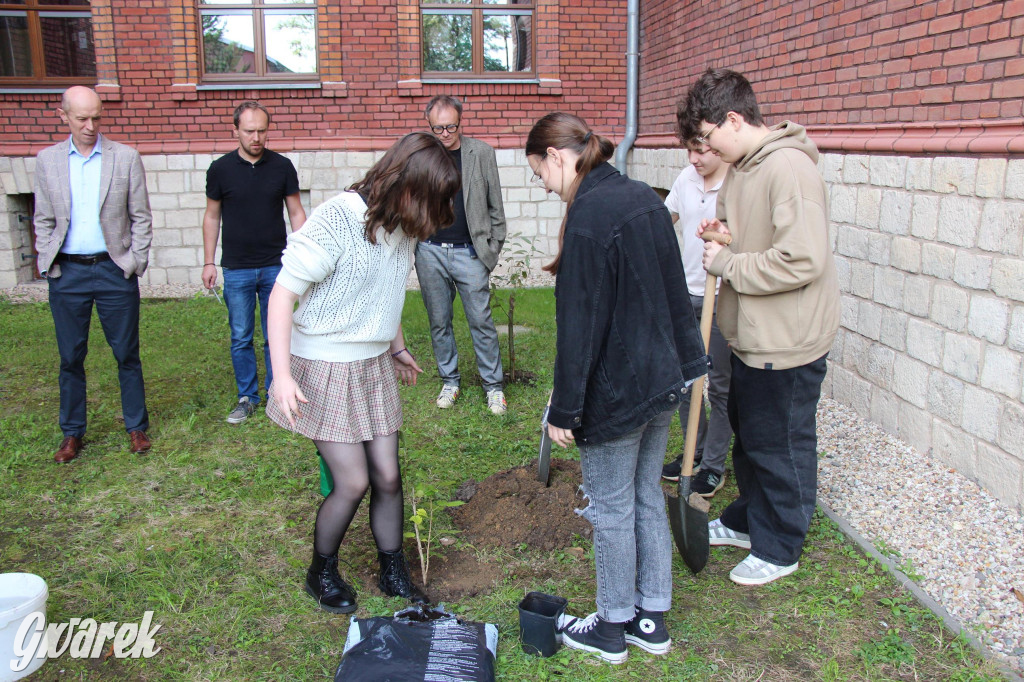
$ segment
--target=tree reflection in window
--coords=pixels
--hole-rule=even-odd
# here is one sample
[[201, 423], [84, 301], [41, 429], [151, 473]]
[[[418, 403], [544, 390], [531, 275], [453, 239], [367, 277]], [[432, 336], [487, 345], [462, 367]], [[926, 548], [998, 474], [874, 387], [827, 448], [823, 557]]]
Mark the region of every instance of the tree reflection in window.
[[[246, 0], [203, 0], [200, 4], [200, 24], [203, 46], [204, 74], [208, 80], [232, 80], [265, 77], [294, 80], [313, 79], [317, 73], [316, 11], [313, 3], [300, 0], [269, 2], [250, 2]], [[212, 4], [221, 5], [211, 9]]]
[[422, 70], [428, 77], [448, 74], [458, 77], [533, 76], [533, 0], [421, 0], [421, 46]]

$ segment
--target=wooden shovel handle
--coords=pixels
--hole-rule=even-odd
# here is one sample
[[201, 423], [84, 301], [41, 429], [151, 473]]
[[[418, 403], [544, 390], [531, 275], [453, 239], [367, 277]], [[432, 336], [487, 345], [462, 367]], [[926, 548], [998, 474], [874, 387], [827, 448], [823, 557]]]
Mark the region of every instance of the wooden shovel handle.
[[701, 233], [701, 238], [705, 241], [714, 241], [724, 245], [727, 245], [731, 244], [732, 238], [730, 234], [710, 230], [706, 230]]
[[[691, 395], [686, 429], [684, 449], [684, 458], [681, 472], [681, 476], [688, 477], [692, 476], [693, 462], [694, 461], [700, 412], [703, 407], [703, 388], [706, 375], [702, 375], [693, 382], [690, 387]], [[705, 349], [708, 347], [714, 311], [716, 281], [716, 277], [709, 273], [706, 279], [701, 315], [700, 329]], [[729, 237], [729, 235], [705, 232], [704, 235], [714, 234], [720, 237]]]

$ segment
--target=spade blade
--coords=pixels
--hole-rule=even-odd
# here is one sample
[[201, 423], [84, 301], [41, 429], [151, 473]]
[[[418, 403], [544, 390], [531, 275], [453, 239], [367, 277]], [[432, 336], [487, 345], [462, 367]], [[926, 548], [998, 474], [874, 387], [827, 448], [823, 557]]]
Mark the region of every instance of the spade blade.
[[708, 526], [708, 515], [709, 503], [697, 494], [690, 492], [690, 478], [679, 477], [679, 496], [667, 495], [670, 523], [675, 543], [685, 563], [694, 574], [699, 573], [706, 565], [710, 553]]

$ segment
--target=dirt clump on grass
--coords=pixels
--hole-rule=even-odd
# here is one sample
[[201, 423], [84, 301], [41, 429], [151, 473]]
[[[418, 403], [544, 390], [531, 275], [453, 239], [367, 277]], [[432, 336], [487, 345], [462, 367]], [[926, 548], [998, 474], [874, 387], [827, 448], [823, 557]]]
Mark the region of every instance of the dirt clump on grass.
[[535, 465], [517, 467], [499, 472], [473, 486], [465, 484], [460, 488], [460, 498], [469, 497], [465, 505], [451, 509], [451, 518], [467, 541], [478, 547], [525, 548], [544, 551], [569, 548], [575, 535], [591, 538], [592, 526], [573, 510], [587, 506], [580, 490], [582, 478], [579, 462], [559, 459], [551, 459], [549, 487], [537, 480], [537, 469]]

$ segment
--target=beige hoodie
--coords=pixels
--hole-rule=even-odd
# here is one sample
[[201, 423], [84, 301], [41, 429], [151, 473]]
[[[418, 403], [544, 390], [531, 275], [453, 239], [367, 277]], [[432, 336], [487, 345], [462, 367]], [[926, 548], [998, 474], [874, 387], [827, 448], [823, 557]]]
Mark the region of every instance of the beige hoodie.
[[732, 350], [745, 365], [761, 369], [787, 369], [808, 364], [829, 352], [837, 332], [840, 318], [839, 292], [835, 264], [828, 237], [827, 188], [815, 165], [819, 154], [802, 126], [788, 121], [773, 127], [758, 147], [730, 168], [718, 197], [717, 214], [733, 234], [732, 245], [721, 250], [708, 271], [723, 278], [718, 305], [718, 324]]

